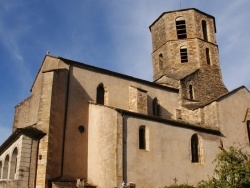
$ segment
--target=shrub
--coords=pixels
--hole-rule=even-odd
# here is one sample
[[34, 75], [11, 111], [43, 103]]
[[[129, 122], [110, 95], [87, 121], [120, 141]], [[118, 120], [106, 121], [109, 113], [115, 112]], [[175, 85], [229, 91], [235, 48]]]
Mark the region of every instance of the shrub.
[[164, 187], [165, 188], [194, 188], [194, 187], [187, 184], [181, 184], [179, 185], [172, 185]]

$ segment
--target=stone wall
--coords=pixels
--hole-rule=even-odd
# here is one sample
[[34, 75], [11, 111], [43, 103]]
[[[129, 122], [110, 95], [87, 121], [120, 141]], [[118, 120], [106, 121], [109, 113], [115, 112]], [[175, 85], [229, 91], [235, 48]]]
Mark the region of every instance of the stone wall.
[[152, 44], [153, 52], [162, 46], [166, 41], [170, 41], [177, 40], [176, 27], [176, 26], [175, 22], [178, 17], [182, 17], [186, 20], [187, 30], [187, 38], [198, 38], [203, 39], [203, 36], [201, 24], [202, 20], [205, 20], [207, 23], [208, 37], [208, 41], [211, 43], [216, 43], [215, 32], [215, 28], [214, 17], [204, 14], [193, 9], [188, 9], [190, 10], [177, 11], [167, 12], [162, 14], [150, 27], [152, 38]]
[[202, 108], [199, 108], [195, 110], [191, 110], [186, 108], [180, 108], [182, 109], [178, 111], [179, 115], [179, 119], [186, 122], [191, 123], [198, 126], [203, 127], [214, 129], [217, 129], [217, 131], [220, 127], [220, 120], [218, 108], [218, 103], [216, 102], [214, 102]]
[[[199, 180], [204, 179], [204, 180], [213, 175], [214, 165], [212, 162], [220, 151], [218, 147], [220, 136], [209, 134], [191, 129], [176, 126], [166, 123], [153, 120], [138, 118], [137, 117], [125, 116], [126, 121], [125, 121], [124, 126], [126, 126], [127, 135], [125, 140], [126, 156], [126, 162], [127, 182], [134, 182], [137, 187], [165, 187], [163, 186], [174, 184], [174, 179], [178, 179], [178, 184], [185, 183], [192, 184], [196, 184]], [[199, 147], [202, 152], [199, 163], [191, 163], [191, 138], [194, 133], [198, 135], [201, 146]], [[143, 125], [148, 129], [149, 133], [148, 135], [149, 149], [140, 149], [139, 146], [138, 132], [141, 125]]]
[[[30, 161], [34, 159], [32, 159], [32, 153], [33, 145], [34, 143], [36, 148], [36, 141], [35, 141], [28, 137], [23, 135], [21, 135], [5, 152], [0, 155], [0, 160], [2, 163], [2, 167], [1, 171], [3, 172], [1, 175], [0, 180], [0, 188], [10, 187], [13, 188], [26, 188], [30, 186], [33, 186], [29, 180], [30, 176], [34, 175], [34, 169], [33, 171], [31, 165]], [[8, 166], [7, 168], [4, 166], [7, 155], [9, 158]], [[15, 149], [17, 153], [17, 154], [16, 158], [13, 158], [13, 153]], [[5, 171], [9, 173], [6, 174], [7, 178], [3, 177], [4, 170]], [[16, 171], [11, 172], [12, 170], [13, 169]]]
[[116, 187], [121, 185], [122, 181], [123, 174], [122, 169], [123, 169], [122, 162], [122, 141], [123, 137], [122, 132], [122, 119], [115, 110], [107, 107], [98, 105], [90, 104], [89, 115], [90, 116], [89, 120], [88, 139], [89, 137], [88, 146], [88, 182], [94, 184], [99, 186], [97, 187]]
[[[152, 52], [153, 72], [153, 78], [156, 83], [171, 86], [177, 88], [175, 80], [179, 80], [193, 73], [199, 69], [204, 69], [203, 74], [206, 79], [201, 80], [197, 80], [196, 84], [205, 85], [210, 84], [209, 88], [214, 83], [213, 87], [217, 87], [216, 90], [212, 89], [211, 93], [217, 90], [219, 87], [220, 93], [224, 94], [225, 88], [221, 80], [220, 66], [219, 64], [218, 49], [215, 37], [215, 24], [214, 17], [193, 9], [186, 10], [167, 12], [160, 16], [150, 27], [152, 38], [153, 54]], [[181, 17], [185, 20], [186, 28], [187, 38], [181, 39], [177, 39], [176, 23], [176, 19]], [[180, 48], [184, 46], [187, 48], [188, 63], [181, 63]], [[206, 21], [208, 40], [204, 40], [202, 25], [202, 21]], [[207, 48], [209, 52], [210, 66], [208, 63], [206, 50]], [[213, 79], [212, 83], [207, 78]], [[208, 88], [205, 92], [209, 92]], [[199, 101], [199, 96], [196, 97]], [[182, 86], [185, 91], [186, 88]], [[159, 59], [160, 55], [162, 59]], [[192, 81], [196, 83], [196, 80]], [[201, 93], [202, 96], [205, 93]], [[214, 96], [210, 97], [214, 99]], [[218, 96], [217, 92], [215, 95]], [[219, 84], [219, 86], [214, 86]]]
[[144, 114], [148, 114], [148, 102], [147, 104], [148, 99], [147, 95], [147, 91], [138, 88], [132, 87], [130, 85], [129, 90], [129, 110], [140, 113]]
[[[221, 79], [220, 69], [219, 68], [215, 66], [216, 67], [211, 66], [213, 67], [207, 67], [200, 70], [192, 74], [181, 80], [181, 89], [182, 87], [181, 93], [183, 100], [184, 98], [184, 103], [183, 103], [185, 106], [185, 99], [188, 99], [200, 102], [200, 104], [204, 104], [228, 92]], [[193, 99], [191, 99], [190, 94], [190, 90], [189, 86], [192, 85], [193, 91]]]
[[37, 170], [36, 185], [37, 188], [46, 188], [47, 186], [48, 181], [49, 177], [47, 171], [49, 170], [48, 157], [49, 136], [49, 132], [50, 126], [49, 128], [51, 116], [50, 109], [51, 109], [52, 87], [53, 82], [54, 72], [45, 72], [47, 73], [43, 73], [43, 79], [42, 83], [41, 92], [40, 107], [38, 113], [38, 117], [37, 128], [41, 130], [46, 133], [48, 133], [40, 140], [39, 149], [39, 158], [37, 166]]

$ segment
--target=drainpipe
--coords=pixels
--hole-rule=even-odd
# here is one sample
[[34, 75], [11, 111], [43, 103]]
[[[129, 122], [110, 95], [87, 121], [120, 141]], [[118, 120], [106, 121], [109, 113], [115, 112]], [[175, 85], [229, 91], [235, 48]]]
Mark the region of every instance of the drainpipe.
[[123, 182], [127, 183], [127, 127], [125, 117], [123, 113], [121, 113], [122, 119], [122, 140], [123, 138], [122, 145], [122, 165], [123, 173], [122, 171], [123, 175]]

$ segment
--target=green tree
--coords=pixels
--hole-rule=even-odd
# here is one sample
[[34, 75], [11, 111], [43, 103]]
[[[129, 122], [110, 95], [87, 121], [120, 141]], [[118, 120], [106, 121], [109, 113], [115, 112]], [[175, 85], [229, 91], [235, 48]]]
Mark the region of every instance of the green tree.
[[187, 184], [181, 184], [179, 185], [172, 185], [164, 187], [165, 188], [194, 188], [194, 187]]
[[216, 164], [215, 171], [214, 170], [215, 176], [211, 180], [207, 181], [202, 181], [198, 184], [197, 188], [249, 188], [250, 186], [250, 156], [245, 152], [240, 149], [233, 147], [229, 147], [229, 149], [228, 150], [224, 150], [219, 154], [215, 160]]

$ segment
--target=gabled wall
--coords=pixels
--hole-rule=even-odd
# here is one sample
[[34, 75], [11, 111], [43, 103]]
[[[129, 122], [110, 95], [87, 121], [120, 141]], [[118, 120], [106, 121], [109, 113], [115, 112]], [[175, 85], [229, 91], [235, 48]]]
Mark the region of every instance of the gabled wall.
[[222, 139], [224, 146], [224, 147], [235, 146], [241, 148], [243, 148], [249, 151], [250, 151], [249, 146], [249, 136], [247, 132], [247, 123], [245, 120], [245, 118], [247, 110], [250, 106], [250, 94], [248, 90], [244, 87], [242, 87], [237, 89], [230, 94], [226, 96], [222, 99], [218, 101], [219, 112], [220, 118], [219, 125], [221, 129], [221, 131], [223, 135]]

